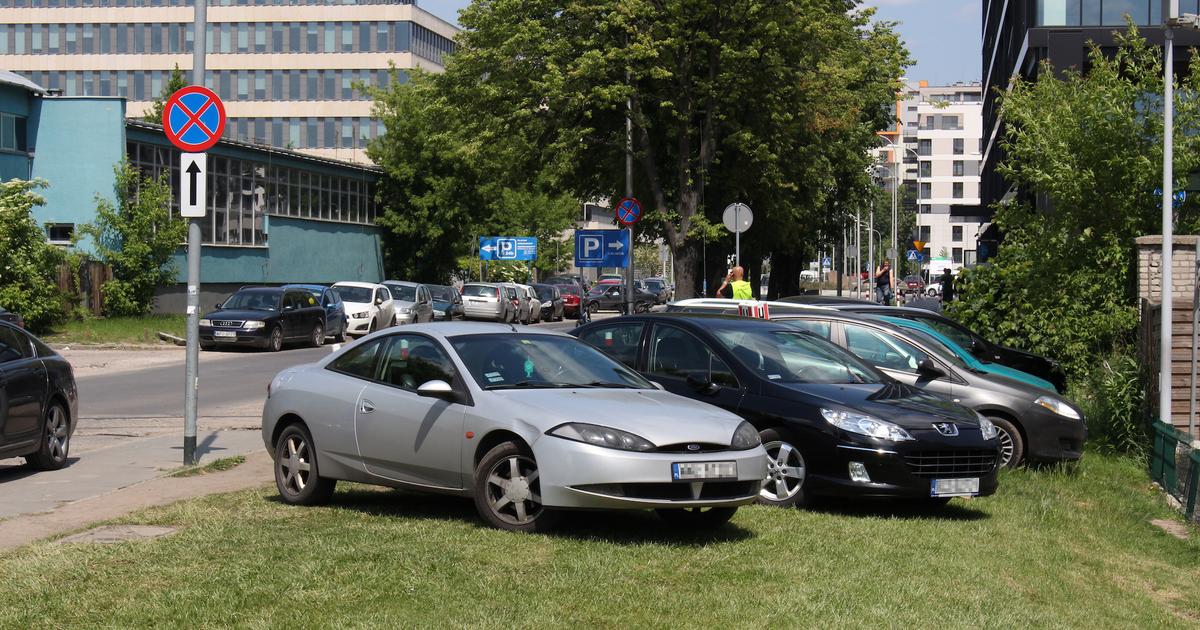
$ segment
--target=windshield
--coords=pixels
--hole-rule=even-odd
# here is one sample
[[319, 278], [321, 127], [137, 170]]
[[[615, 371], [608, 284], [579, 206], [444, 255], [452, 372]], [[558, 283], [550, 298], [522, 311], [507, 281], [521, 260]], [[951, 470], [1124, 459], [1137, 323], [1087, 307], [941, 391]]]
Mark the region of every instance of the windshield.
[[239, 291], [223, 303], [222, 308], [226, 310], [278, 310], [280, 293], [272, 291]]
[[972, 334], [966, 330], [939, 319], [916, 317], [917, 320], [927, 325], [948, 338], [956, 344], [964, 349], [968, 349], [975, 345], [975, 340]]
[[644, 378], [585, 343], [574, 338], [532, 334], [485, 334], [452, 337], [450, 341], [476, 382], [485, 390], [524, 388], [627, 388], [652, 389], [653, 385]]
[[569, 294], [578, 296], [581, 292], [578, 286], [572, 285], [560, 285], [559, 288], [561, 294]]
[[553, 300], [553, 289], [548, 286], [538, 286], [534, 288], [536, 293], [539, 299], [543, 301]]
[[463, 288], [462, 293], [464, 297], [478, 297], [499, 298], [499, 293], [498, 288], [492, 286], [467, 284]]
[[398, 285], [385, 285], [389, 290], [394, 300], [400, 301], [415, 302], [416, 287], [412, 286]]
[[660, 290], [663, 286], [662, 281], [658, 280], [644, 280], [644, 286], [648, 289], [654, 291]]
[[769, 380], [784, 383], [818, 383], [823, 384], [882, 383], [885, 379], [874, 369], [861, 360], [831, 343], [805, 333], [775, 330], [715, 330], [716, 337], [744, 365]]
[[431, 297], [434, 301], [445, 302], [450, 302], [453, 298], [453, 290], [448, 286], [426, 285], [430, 292]]
[[362, 287], [346, 286], [336, 286], [332, 288], [341, 298], [344, 302], [359, 303], [373, 303], [374, 289]]

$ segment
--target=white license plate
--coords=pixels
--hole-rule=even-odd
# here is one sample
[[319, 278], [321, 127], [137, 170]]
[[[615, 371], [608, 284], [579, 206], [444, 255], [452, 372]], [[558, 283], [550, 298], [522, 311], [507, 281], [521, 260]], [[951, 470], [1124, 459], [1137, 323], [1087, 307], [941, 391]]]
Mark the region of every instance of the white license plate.
[[689, 480], [700, 480], [737, 478], [737, 463], [732, 461], [724, 462], [672, 463], [672, 479], [678, 481]]
[[980, 478], [959, 478], [957, 479], [931, 479], [931, 485], [930, 496], [935, 497], [968, 496], [974, 496], [979, 494], [980, 490]]
[[232, 338], [236, 339], [237, 333], [234, 331], [222, 331], [218, 330], [213, 332], [214, 338]]

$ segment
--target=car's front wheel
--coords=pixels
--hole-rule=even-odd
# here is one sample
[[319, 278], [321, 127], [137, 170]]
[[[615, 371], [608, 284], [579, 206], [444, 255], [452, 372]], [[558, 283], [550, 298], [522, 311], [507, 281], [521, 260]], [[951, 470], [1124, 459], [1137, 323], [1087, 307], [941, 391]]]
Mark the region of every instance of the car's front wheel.
[[773, 429], [760, 432], [760, 438], [768, 456], [767, 474], [757, 500], [758, 504], [781, 507], [803, 506], [805, 502], [804, 484], [807, 472], [805, 460], [800, 450]]
[[590, 315], [595, 315], [599, 310], [599, 304], [596, 302], [592, 302], [587, 305], [587, 310]]
[[537, 464], [531, 453], [514, 442], [506, 442], [495, 447], [486, 454], [476, 468], [474, 475], [474, 502], [481, 517], [489, 524], [500, 529], [524, 532], [542, 532], [552, 528], [557, 519], [557, 514], [542, 505], [541, 484]]
[[327, 502], [335, 490], [336, 480], [321, 477], [318, 470], [316, 454], [311, 436], [303, 425], [294, 424], [283, 430], [276, 444], [274, 456], [275, 477], [277, 488], [282, 499], [289, 504], [306, 505], [313, 505]]
[[709, 529], [718, 527], [729, 521], [737, 511], [737, 507], [712, 507], [708, 508], [691, 508], [655, 509], [656, 513], [666, 522], [675, 526], [693, 529]]
[[281, 327], [277, 326], [271, 329], [268, 339], [267, 348], [272, 352], [277, 352], [281, 350], [283, 346], [283, 335]]
[[1023, 463], [1025, 447], [1021, 433], [1014, 424], [1006, 419], [995, 416], [987, 416], [998, 430], [998, 438], [1000, 445], [1000, 467], [1015, 468]]
[[44, 429], [39, 450], [25, 459], [34, 468], [45, 471], [60, 469], [65, 466], [68, 457], [70, 436], [69, 421], [65, 408], [57, 401], [48, 406], [45, 416]]

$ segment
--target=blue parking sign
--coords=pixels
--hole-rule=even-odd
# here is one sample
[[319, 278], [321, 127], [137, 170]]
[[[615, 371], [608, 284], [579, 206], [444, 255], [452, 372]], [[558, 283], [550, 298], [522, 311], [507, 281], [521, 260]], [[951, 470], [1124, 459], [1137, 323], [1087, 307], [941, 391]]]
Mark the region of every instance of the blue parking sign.
[[480, 237], [479, 247], [480, 259], [486, 261], [499, 260], [522, 261], [531, 261], [537, 259], [537, 237], [512, 237], [496, 236], [494, 237]]
[[629, 234], [627, 230], [595, 229], [597, 230], [576, 230], [575, 249], [575, 266], [580, 268], [589, 267], [627, 267], [629, 263], [630, 250], [629, 241]]

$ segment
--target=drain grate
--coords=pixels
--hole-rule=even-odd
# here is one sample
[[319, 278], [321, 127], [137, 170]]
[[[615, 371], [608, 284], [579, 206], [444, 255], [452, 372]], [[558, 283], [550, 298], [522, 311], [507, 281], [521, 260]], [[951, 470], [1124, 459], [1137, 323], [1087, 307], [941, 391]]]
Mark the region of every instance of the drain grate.
[[59, 544], [93, 543], [100, 544], [110, 544], [134, 540], [152, 539], [170, 535], [175, 533], [178, 529], [171, 527], [143, 525], [114, 525], [94, 528], [59, 540]]

